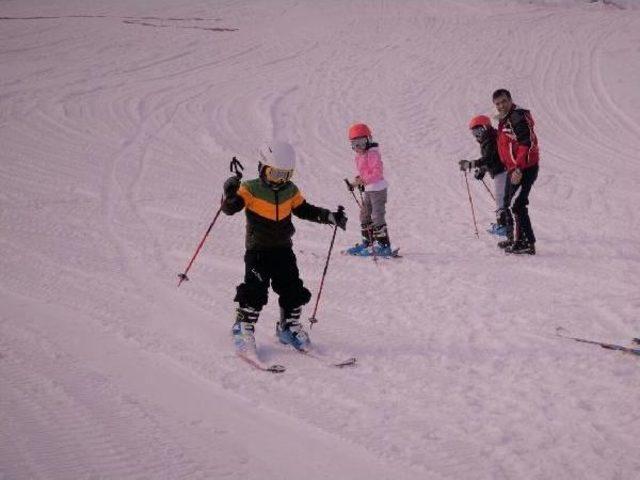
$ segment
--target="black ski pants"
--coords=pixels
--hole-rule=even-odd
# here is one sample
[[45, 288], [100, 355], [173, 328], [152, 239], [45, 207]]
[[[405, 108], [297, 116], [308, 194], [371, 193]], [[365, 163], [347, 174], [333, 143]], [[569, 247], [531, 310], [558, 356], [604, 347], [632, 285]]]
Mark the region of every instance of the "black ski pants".
[[298, 269], [295, 255], [291, 247], [286, 247], [261, 251], [247, 250], [244, 257], [245, 265], [245, 271], [244, 282], [237, 286], [235, 300], [242, 307], [251, 307], [259, 311], [268, 301], [268, 292], [270, 285], [279, 297], [279, 305], [287, 311], [305, 304], [311, 300], [311, 292], [303, 285]]
[[539, 169], [539, 165], [535, 165], [526, 169], [522, 170], [522, 180], [517, 186], [511, 183], [510, 176], [506, 183], [505, 188], [505, 198], [504, 203], [505, 207], [510, 207], [511, 211], [507, 210], [507, 220], [506, 225], [508, 238], [518, 240], [527, 240], [532, 243], [536, 243], [536, 238], [531, 223], [528, 211], [529, 195], [538, 175]]

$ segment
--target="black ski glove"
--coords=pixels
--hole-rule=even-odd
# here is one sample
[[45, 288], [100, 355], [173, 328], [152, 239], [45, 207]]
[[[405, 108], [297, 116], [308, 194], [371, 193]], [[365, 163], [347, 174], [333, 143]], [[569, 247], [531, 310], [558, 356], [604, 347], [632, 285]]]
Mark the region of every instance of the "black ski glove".
[[472, 162], [468, 160], [461, 160], [457, 163], [459, 163], [460, 171], [470, 171]]
[[346, 177], [344, 180], [346, 184], [349, 191], [352, 192], [354, 191], [355, 186], [351, 183], [349, 181]]
[[477, 180], [482, 180], [484, 177], [486, 173], [487, 169], [484, 167], [479, 167], [481, 168], [476, 168], [474, 172], [474, 178]]
[[225, 182], [223, 188], [225, 197], [235, 197], [240, 186], [240, 179], [235, 175], [228, 178]]
[[327, 216], [327, 222], [331, 224], [336, 225], [343, 230], [346, 230], [346, 225], [348, 219], [344, 212], [344, 207], [339, 206], [337, 212], [329, 212]]

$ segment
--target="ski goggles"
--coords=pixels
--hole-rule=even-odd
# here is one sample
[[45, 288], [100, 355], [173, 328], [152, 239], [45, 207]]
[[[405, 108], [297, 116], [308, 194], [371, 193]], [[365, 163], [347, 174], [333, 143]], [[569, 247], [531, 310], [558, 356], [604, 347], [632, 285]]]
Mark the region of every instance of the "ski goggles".
[[368, 142], [368, 138], [366, 137], [358, 137], [354, 139], [353, 138], [350, 142], [351, 144], [351, 148], [354, 150], [358, 149], [362, 150], [366, 149]]
[[482, 140], [484, 137], [486, 133], [486, 127], [482, 126], [479, 126], [475, 127], [471, 130], [474, 137], [478, 140]]
[[290, 180], [293, 174], [293, 169], [280, 169], [275, 167], [267, 166], [264, 172], [265, 177], [268, 182], [276, 184], [284, 183]]

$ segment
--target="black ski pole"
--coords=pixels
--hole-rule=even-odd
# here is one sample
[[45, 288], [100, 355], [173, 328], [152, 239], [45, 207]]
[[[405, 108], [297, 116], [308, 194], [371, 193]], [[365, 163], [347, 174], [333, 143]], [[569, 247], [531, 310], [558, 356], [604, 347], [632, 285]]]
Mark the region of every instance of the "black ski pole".
[[[351, 193], [360, 210], [362, 211], [364, 207], [364, 201], [363, 192], [364, 188], [362, 185], [358, 185], [359, 194], [361, 200], [359, 201], [354, 192], [355, 185], [349, 182], [349, 180], [345, 178], [344, 180], [346, 184], [348, 189]], [[371, 224], [367, 228], [367, 234], [372, 250], [373, 255], [373, 259], [377, 264], [377, 254], [375, 250], [373, 232]]]
[[[332, 237], [327, 256], [324, 268], [318, 293], [316, 300], [315, 306], [312, 314], [309, 320], [310, 324], [310, 328], [312, 328], [314, 324], [318, 322], [316, 315], [323, 288], [325, 278], [327, 273], [328, 267], [336, 236], [338, 225], [336, 224], [333, 231]], [[340, 205], [338, 208], [338, 213], [340, 214], [344, 211], [344, 207]]]
[[359, 201], [354, 192], [355, 186], [351, 184], [347, 178], [344, 179], [348, 189], [351, 193], [356, 203], [361, 210], [363, 207], [361, 202]]
[[474, 207], [470, 191], [467, 174], [466, 170], [463, 172], [464, 176], [470, 204], [471, 208], [472, 216], [474, 224], [476, 237], [479, 238], [479, 236], [477, 224]]
[[488, 192], [494, 202], [495, 202], [495, 197], [487, 185], [484, 179], [485, 178], [481, 179], [481, 180], [484, 186]]
[[364, 196], [364, 186], [361, 184], [360, 183], [357, 187], [359, 192], [360, 199], [363, 206], [364, 208], [364, 201], [365, 203]]
[[[220, 205], [213, 219], [196, 249], [183, 273], [178, 274], [179, 281], [177, 287], [181, 285], [183, 281], [189, 281], [187, 274], [204, 244], [208, 236], [216, 222], [222, 210], [222, 204], [224, 199], [224, 195], [221, 195]], [[238, 179], [242, 179], [242, 171], [244, 168], [234, 155], [229, 167], [231, 172], [234, 172]]]

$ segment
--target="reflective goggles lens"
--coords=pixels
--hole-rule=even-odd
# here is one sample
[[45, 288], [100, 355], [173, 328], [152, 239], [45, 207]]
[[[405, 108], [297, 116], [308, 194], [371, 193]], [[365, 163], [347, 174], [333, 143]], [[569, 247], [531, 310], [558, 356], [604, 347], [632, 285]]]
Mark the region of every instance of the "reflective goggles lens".
[[289, 180], [292, 176], [293, 170], [280, 169], [273, 167], [267, 166], [265, 172], [265, 176], [267, 180], [272, 183], [283, 183]]
[[360, 149], [364, 150], [366, 148], [368, 141], [367, 137], [359, 137], [352, 140], [351, 141], [351, 146], [353, 150]]
[[483, 126], [473, 127], [472, 132], [473, 136], [477, 139], [480, 140], [483, 138], [486, 132], [486, 128]]

